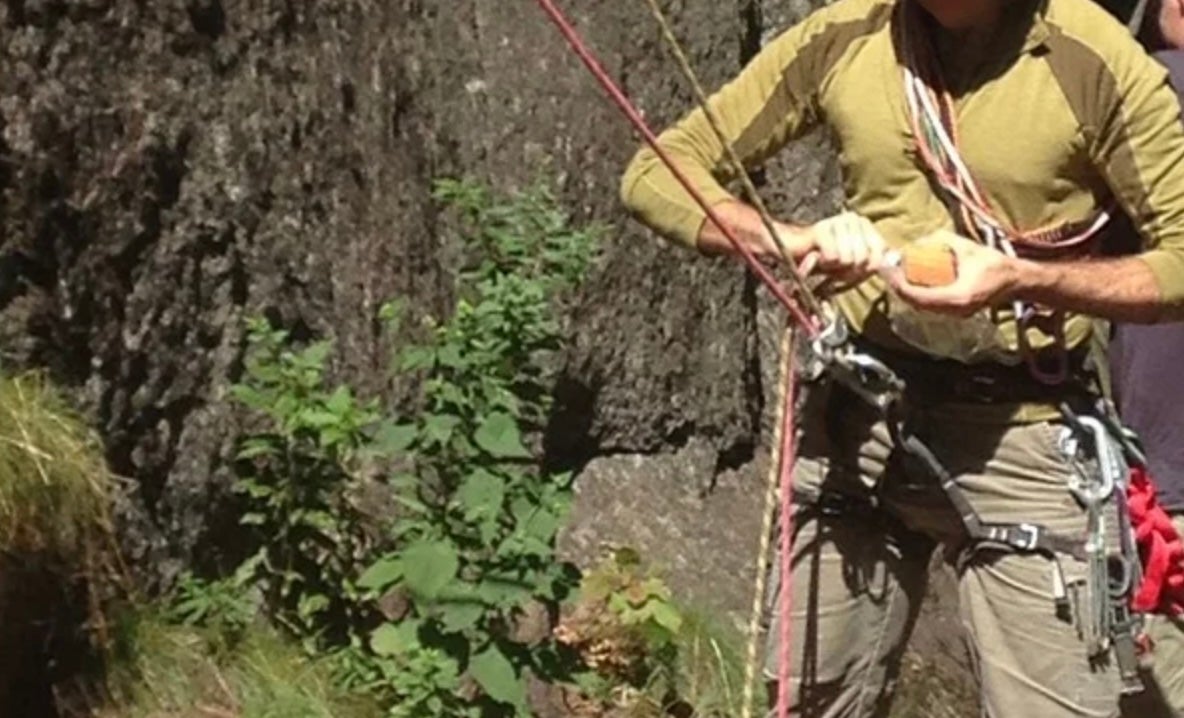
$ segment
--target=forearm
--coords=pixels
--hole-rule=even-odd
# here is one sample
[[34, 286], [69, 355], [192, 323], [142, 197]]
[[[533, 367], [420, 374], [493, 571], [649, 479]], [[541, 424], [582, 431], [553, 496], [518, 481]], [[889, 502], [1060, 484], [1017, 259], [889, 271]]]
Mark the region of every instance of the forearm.
[[1184, 307], [1166, 304], [1158, 280], [1147, 263], [1136, 256], [1117, 259], [1052, 262], [1015, 261], [1015, 297], [1058, 309], [1115, 321], [1141, 324], [1184, 319]]
[[[737, 239], [756, 256], [766, 258], [781, 258], [781, 252], [774, 239], [769, 233], [758, 212], [752, 207], [739, 201], [727, 201], [713, 207], [715, 214], [730, 228]], [[705, 254], [737, 254], [737, 250], [724, 233], [712, 220], [706, 219], [701, 227], [696, 242], [697, 248]], [[808, 229], [774, 222], [784, 250], [796, 261], [800, 261], [814, 247], [808, 236]]]

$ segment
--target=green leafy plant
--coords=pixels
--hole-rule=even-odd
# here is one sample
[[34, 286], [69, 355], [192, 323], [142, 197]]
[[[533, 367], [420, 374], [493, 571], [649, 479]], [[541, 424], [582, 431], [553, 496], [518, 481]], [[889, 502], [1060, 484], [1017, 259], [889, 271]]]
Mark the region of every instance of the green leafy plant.
[[328, 389], [325, 375], [331, 344], [321, 341], [298, 351], [290, 349], [288, 334], [259, 319], [250, 323], [245, 381], [233, 388], [235, 398], [268, 419], [267, 429], [246, 437], [238, 454], [240, 477], [236, 487], [250, 507], [240, 520], [257, 535], [259, 550], [239, 570], [240, 582], [259, 585], [273, 616], [297, 634], [315, 644], [328, 631], [340, 632], [364, 619], [366, 609], [350, 587], [371, 545], [366, 529], [369, 522], [354, 493], [358, 463], [372, 436], [366, 430], [380, 419], [376, 401], [359, 401], [347, 385]]
[[676, 702], [679, 685], [679, 650], [684, 619], [665, 583], [644, 568], [637, 552], [630, 549], [618, 549], [582, 578], [577, 599], [566, 612], [555, 633], [559, 641], [578, 653], [587, 671], [579, 677], [580, 695], [573, 700], [583, 706], [582, 715], [599, 715], [610, 706], [628, 710], [630, 715], [657, 715]]
[[231, 648], [241, 640], [253, 623], [259, 609], [237, 576], [211, 581], [199, 579], [188, 573], [179, 580], [173, 596], [162, 616], [170, 621], [183, 626], [207, 628], [222, 648]]
[[[242, 520], [254, 530], [260, 547], [238, 574], [261, 588], [265, 607], [313, 651], [332, 651], [344, 683], [383, 695], [393, 716], [410, 718], [527, 715], [526, 685], [529, 676], [555, 681], [571, 673], [575, 658], [543, 632], [526, 630], [530, 620], [554, 615], [579, 578], [575, 568], [556, 561], [554, 544], [571, 500], [571, 476], [542, 471], [530, 441], [548, 415], [551, 356], [561, 343], [554, 305], [586, 272], [597, 230], [574, 230], [547, 189], [539, 187], [505, 197], [470, 181], [439, 182], [435, 197], [455, 214], [466, 261], [457, 276], [457, 302], [450, 317], [430, 322], [427, 337], [394, 352], [393, 371], [419, 378], [418, 412], [394, 416], [344, 386], [330, 387], [326, 377], [331, 348], [326, 342], [293, 349], [289, 335], [261, 320], [251, 323], [245, 376], [234, 395], [263, 419], [263, 426], [241, 442], [239, 487], [248, 508]], [[361, 510], [359, 498], [369, 473], [379, 476], [392, 510], [382, 517]], [[380, 313], [395, 335], [401, 335], [406, 308], [394, 301]]]
[[526, 676], [556, 678], [568, 668], [550, 640], [527, 641], [516, 636], [516, 627], [532, 605], [557, 606], [573, 588], [578, 572], [554, 559], [554, 541], [570, 504], [571, 476], [542, 473], [523, 437], [539, 426], [548, 411], [547, 354], [559, 347], [559, 327], [552, 317], [552, 302], [585, 272], [594, 233], [572, 231], [547, 192], [537, 188], [500, 203], [485, 189], [470, 183], [442, 182], [436, 197], [459, 210], [464, 228], [462, 237], [472, 261], [459, 274], [460, 297], [453, 316], [434, 329], [431, 341], [399, 352], [398, 369], [424, 375], [424, 411], [412, 421], [383, 427], [388, 446], [413, 456], [413, 471], [393, 479], [406, 515], [395, 526], [395, 548], [372, 563], [358, 584], [378, 596], [397, 587], [407, 592], [411, 610], [399, 622], [380, 625], [371, 637], [371, 648], [381, 659], [382, 673], [415, 674], [417, 664], [431, 667], [439, 688], [420, 701], [403, 699], [402, 716], [439, 716], [436, 694], [454, 694], [459, 674], [474, 684], [467, 711], [456, 715], [526, 715]]

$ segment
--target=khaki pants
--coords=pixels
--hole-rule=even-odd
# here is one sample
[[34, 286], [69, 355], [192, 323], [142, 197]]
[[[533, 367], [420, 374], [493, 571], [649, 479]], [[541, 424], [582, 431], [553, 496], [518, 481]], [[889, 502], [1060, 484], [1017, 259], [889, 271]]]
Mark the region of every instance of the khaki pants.
[[[928, 476], [907, 470], [893, 450], [887, 427], [873, 410], [839, 389], [813, 390], [801, 412], [799, 453], [794, 487], [799, 500], [793, 545], [792, 600], [792, 715], [812, 718], [886, 716], [899, 664], [925, 592], [927, 564], [935, 543], [943, 546], [952, 560], [966, 544], [963, 525], [939, 486]], [[983, 715], [993, 718], [1111, 717], [1119, 715], [1119, 679], [1111, 661], [1091, 661], [1072, 621], [1056, 615], [1053, 592], [1054, 563], [1042, 555], [983, 551], [961, 565], [959, 576], [960, 608], [981, 685]], [[982, 421], [980, 414], [953, 407], [918, 414], [917, 432], [950, 471], [984, 521], [1006, 523], [1033, 522], [1065, 535], [1084, 535], [1086, 516], [1066, 487], [1073, 472], [1058, 448], [1060, 428], [1056, 423], [1000, 424]], [[870, 508], [821, 511], [809, 499], [836, 492]], [[1058, 559], [1069, 583], [1085, 576], [1085, 566], [1068, 555]], [[766, 676], [776, 677], [775, 645], [780, 617], [774, 612]]]
[[[1157, 615], [1147, 617], [1145, 626], [1154, 648], [1146, 663], [1144, 678], [1147, 688], [1144, 694], [1129, 700], [1123, 707], [1123, 715], [1127, 718], [1171, 718], [1184, 717], [1184, 619]], [[1176, 529], [1184, 537], [1184, 516], [1177, 515], [1172, 518]]]

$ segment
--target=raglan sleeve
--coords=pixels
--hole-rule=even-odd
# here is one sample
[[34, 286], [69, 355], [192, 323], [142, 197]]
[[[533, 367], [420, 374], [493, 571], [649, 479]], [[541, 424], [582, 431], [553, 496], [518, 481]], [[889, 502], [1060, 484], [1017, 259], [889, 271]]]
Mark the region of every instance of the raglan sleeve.
[[[709, 104], [720, 123], [722, 131], [746, 167], [757, 167], [785, 144], [811, 130], [819, 121], [819, 87], [826, 70], [827, 32], [836, 22], [836, 9], [847, 3], [840, 2], [815, 12], [765, 46], [737, 77], [709, 98]], [[638, 151], [628, 166], [621, 183], [621, 199], [630, 212], [643, 223], [676, 242], [694, 247], [706, 214], [651, 148], [647, 146]], [[726, 163], [724, 147], [713, 131], [703, 110], [697, 108], [659, 136], [659, 144], [711, 207], [733, 198], [723, 185], [735, 178]]]
[[1170, 83], [1164, 66], [1144, 53], [1136, 43], [1131, 42], [1111, 60], [1116, 93], [1097, 93], [1115, 98], [1104, 107], [1091, 144], [1094, 160], [1123, 209], [1132, 220], [1143, 241], [1143, 253], [1138, 256], [1150, 266], [1166, 305], [1184, 309], [1184, 124], [1181, 120], [1180, 99]]

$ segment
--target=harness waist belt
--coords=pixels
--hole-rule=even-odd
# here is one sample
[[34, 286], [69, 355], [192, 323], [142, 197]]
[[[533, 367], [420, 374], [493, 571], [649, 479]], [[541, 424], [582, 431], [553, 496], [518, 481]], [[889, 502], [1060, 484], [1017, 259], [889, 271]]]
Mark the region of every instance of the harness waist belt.
[[1026, 364], [1011, 366], [998, 363], [967, 364], [953, 360], [914, 355], [888, 349], [857, 337], [854, 342], [858, 348], [883, 362], [905, 381], [907, 400], [911, 403], [925, 405], [956, 403], [990, 404], [1059, 403], [1072, 395], [1086, 393], [1091, 385], [1091, 373], [1087, 368], [1087, 348], [1079, 348], [1069, 352], [1069, 378], [1060, 385], [1050, 385], [1035, 379]]

